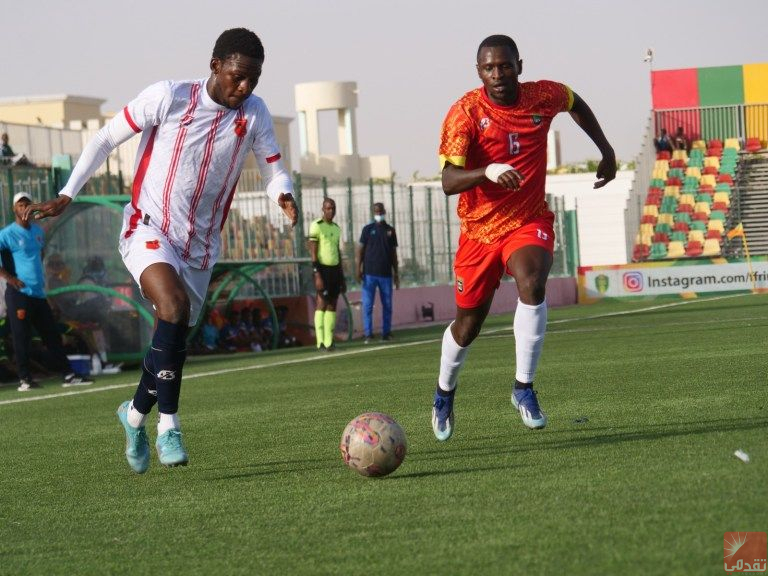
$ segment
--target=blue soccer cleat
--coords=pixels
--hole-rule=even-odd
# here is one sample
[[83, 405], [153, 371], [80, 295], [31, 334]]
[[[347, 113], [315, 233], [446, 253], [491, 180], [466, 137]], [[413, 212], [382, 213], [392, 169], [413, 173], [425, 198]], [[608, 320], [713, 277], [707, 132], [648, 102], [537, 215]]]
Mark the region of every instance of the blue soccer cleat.
[[455, 390], [445, 397], [435, 392], [432, 414], [432, 426], [434, 434], [438, 441], [445, 441], [449, 439], [453, 432], [454, 424], [453, 403]]
[[189, 459], [182, 440], [182, 434], [179, 430], [171, 429], [157, 437], [156, 444], [156, 448], [161, 464], [172, 467], [175, 466], [186, 466]]
[[538, 402], [536, 392], [531, 388], [525, 389], [514, 389], [511, 398], [512, 403], [519, 412], [525, 426], [531, 429], [541, 429], [545, 427], [547, 422], [547, 418], [545, 413], [541, 409]]
[[130, 405], [130, 401], [125, 401], [118, 407], [117, 414], [119, 419], [125, 430], [126, 436], [126, 447], [125, 452], [126, 458], [132, 470], [137, 473], [142, 474], [148, 469], [150, 460], [150, 452], [147, 434], [144, 426], [138, 427], [134, 427], [129, 424], [127, 418], [128, 412]]

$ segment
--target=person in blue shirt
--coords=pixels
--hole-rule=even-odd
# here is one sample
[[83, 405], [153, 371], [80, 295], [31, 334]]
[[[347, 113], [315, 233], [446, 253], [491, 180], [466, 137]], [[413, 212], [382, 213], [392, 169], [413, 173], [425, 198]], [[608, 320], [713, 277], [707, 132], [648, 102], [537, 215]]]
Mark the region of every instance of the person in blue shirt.
[[0, 230], [0, 250], [9, 258], [4, 256], [0, 275], [7, 283], [5, 297], [18, 375], [20, 379], [18, 390], [24, 392], [40, 386], [32, 380], [29, 360], [32, 329], [36, 330], [50, 354], [53, 369], [62, 371], [63, 387], [92, 384], [92, 380], [76, 374], [72, 370], [63, 347], [60, 334], [50, 306], [46, 298], [41, 251], [44, 245], [44, 231], [39, 225], [26, 219], [24, 213], [32, 198], [25, 192], [18, 192], [13, 199], [14, 222]]
[[363, 228], [357, 249], [356, 259], [358, 280], [362, 286], [362, 298], [364, 318], [364, 335], [366, 344], [373, 338], [373, 322], [372, 315], [376, 292], [378, 287], [382, 308], [382, 341], [391, 340], [392, 298], [392, 287], [399, 289], [399, 280], [397, 250], [398, 245], [395, 229], [385, 221], [386, 212], [383, 203], [375, 203], [373, 207], [374, 221]]

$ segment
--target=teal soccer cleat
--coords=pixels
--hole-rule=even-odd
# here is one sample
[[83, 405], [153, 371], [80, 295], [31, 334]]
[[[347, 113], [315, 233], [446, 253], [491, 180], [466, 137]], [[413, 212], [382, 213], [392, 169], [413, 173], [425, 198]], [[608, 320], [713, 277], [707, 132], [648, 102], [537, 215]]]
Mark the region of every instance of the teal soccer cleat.
[[136, 428], [129, 424], [127, 418], [128, 412], [130, 405], [130, 401], [125, 401], [118, 407], [117, 414], [119, 419], [125, 430], [126, 436], [126, 447], [125, 452], [126, 458], [132, 470], [137, 473], [142, 474], [148, 469], [150, 460], [150, 453], [148, 440], [144, 426]]
[[161, 464], [168, 466], [186, 466], [189, 459], [182, 440], [182, 433], [178, 430], [172, 429], [158, 436], [156, 443], [156, 448]]

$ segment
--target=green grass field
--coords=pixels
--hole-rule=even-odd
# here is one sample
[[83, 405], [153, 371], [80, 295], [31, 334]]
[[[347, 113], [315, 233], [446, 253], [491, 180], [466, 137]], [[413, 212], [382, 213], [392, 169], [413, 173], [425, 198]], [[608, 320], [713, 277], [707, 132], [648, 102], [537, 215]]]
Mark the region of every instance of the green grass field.
[[[550, 326], [537, 378], [540, 402], [550, 418], [546, 430], [527, 431], [510, 405], [509, 394], [514, 372], [514, 345], [510, 315], [491, 318], [468, 356], [456, 396], [456, 434], [444, 445], [434, 440], [429, 420], [443, 326], [400, 332], [394, 345], [377, 346], [349, 343], [332, 355], [301, 348], [275, 353], [194, 359], [186, 367], [180, 412], [191, 460], [187, 468], [163, 469], [155, 459], [145, 476], [134, 475], [123, 461], [124, 434], [114, 413], [120, 401], [130, 398], [137, 372], [101, 378], [93, 388], [65, 396], [55, 382], [25, 396], [8, 387], [0, 389], [0, 575], [199, 574], [722, 574], [724, 531], [765, 531], [768, 526], [768, 411], [766, 407], [766, 355], [768, 340], [768, 295], [745, 295], [711, 300], [613, 303], [550, 310]], [[409, 452], [402, 466], [390, 478], [366, 479], [344, 467], [337, 448], [344, 425], [357, 414], [372, 410], [390, 413], [408, 434]], [[738, 448], [751, 455], [747, 465], [732, 455]]]

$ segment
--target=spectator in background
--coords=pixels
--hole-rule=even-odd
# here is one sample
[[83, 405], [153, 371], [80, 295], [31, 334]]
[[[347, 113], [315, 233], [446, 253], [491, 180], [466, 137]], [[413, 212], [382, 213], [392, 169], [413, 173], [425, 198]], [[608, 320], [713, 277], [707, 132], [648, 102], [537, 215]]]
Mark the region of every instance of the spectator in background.
[[3, 133], [0, 136], [0, 156], [4, 159], [8, 158], [12, 158], [15, 154], [13, 150], [9, 144], [9, 138], [7, 133]]
[[673, 150], [673, 144], [671, 139], [666, 129], [662, 127], [660, 134], [658, 138], [654, 139], [654, 146], [657, 153], [659, 152], [666, 151], [671, 153]]
[[365, 344], [373, 338], [373, 309], [377, 287], [382, 306], [382, 341], [388, 341], [391, 337], [392, 300], [392, 285], [399, 290], [399, 282], [397, 248], [398, 244], [395, 229], [385, 221], [386, 212], [383, 203], [377, 203], [373, 205], [374, 221], [363, 228], [357, 249], [357, 277], [362, 286], [362, 296]]
[[259, 352], [263, 350], [260, 337], [260, 332], [256, 330], [253, 321], [253, 312], [249, 307], [245, 307], [240, 310], [240, 323], [248, 342], [250, 349], [255, 352]]
[[220, 331], [220, 344], [223, 349], [229, 352], [235, 352], [248, 346], [247, 337], [244, 332], [240, 320], [240, 314], [236, 311], [232, 310], [228, 315], [228, 319]]
[[213, 353], [219, 351], [219, 329], [214, 322], [214, 316], [213, 311], [207, 314], [201, 332], [202, 346], [201, 353]]
[[29, 165], [30, 163], [24, 154], [15, 154], [9, 143], [9, 138], [7, 133], [3, 133], [0, 136], [0, 163], [4, 164], [21, 165]]
[[685, 150], [687, 153], [689, 150], [689, 143], [688, 139], [685, 135], [682, 126], [678, 126], [675, 134], [673, 138], [673, 146], [675, 150]]
[[61, 371], [63, 378], [62, 386], [86, 385], [93, 383], [89, 378], [75, 374], [70, 365], [63, 347], [60, 333], [45, 293], [41, 250], [44, 245], [44, 233], [41, 227], [24, 216], [32, 198], [25, 192], [18, 192], [13, 199], [14, 222], [0, 230], [0, 250], [7, 251], [10, 257], [4, 258], [0, 274], [7, 282], [5, 297], [19, 379], [19, 391], [24, 392], [40, 386], [33, 381], [30, 366], [31, 329], [35, 328], [52, 357], [53, 369]]

